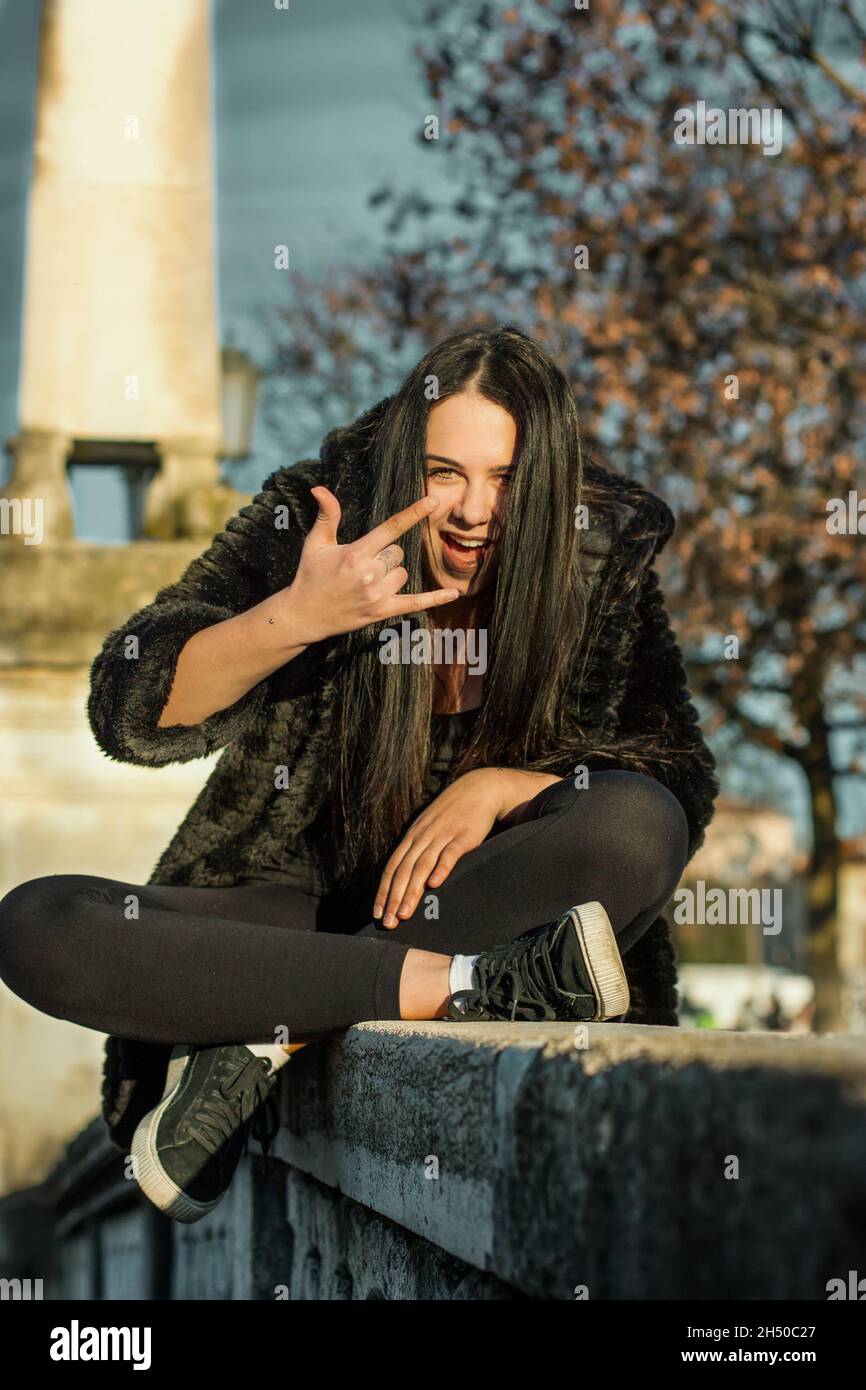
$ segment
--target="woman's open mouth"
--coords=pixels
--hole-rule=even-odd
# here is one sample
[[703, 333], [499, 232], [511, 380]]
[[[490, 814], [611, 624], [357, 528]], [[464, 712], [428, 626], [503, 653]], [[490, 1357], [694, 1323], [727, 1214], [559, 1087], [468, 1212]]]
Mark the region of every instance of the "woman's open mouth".
[[488, 540], [482, 540], [460, 539], [452, 533], [440, 532], [444, 552], [450, 564], [456, 568], [464, 570], [472, 570], [479, 566], [492, 548], [493, 543]]

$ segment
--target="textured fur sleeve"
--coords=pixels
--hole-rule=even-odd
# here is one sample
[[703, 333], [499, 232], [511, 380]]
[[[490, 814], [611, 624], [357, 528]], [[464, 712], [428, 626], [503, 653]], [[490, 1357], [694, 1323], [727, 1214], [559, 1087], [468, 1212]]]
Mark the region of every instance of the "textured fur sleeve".
[[230, 708], [216, 712], [198, 725], [157, 728], [157, 722], [169, 696], [181, 650], [193, 633], [245, 611], [292, 581], [306, 533], [316, 514], [316, 504], [308, 489], [320, 479], [318, 463], [308, 463], [272, 474], [252, 503], [240, 510], [177, 582], [160, 590], [153, 601], [108, 635], [92, 666], [87, 713], [97, 743], [111, 759], [154, 767], [206, 757], [250, 728], [267, 703], [272, 678], [256, 685]]
[[638, 622], [622, 704], [617, 739], [624, 766], [630, 762], [669, 788], [681, 802], [689, 822], [689, 857], [703, 842], [705, 828], [712, 818], [714, 801], [719, 789], [715, 774], [716, 762], [703, 737], [698, 714], [689, 692], [683, 659], [669, 620], [657, 573], [649, 568], [644, 578], [638, 603]]

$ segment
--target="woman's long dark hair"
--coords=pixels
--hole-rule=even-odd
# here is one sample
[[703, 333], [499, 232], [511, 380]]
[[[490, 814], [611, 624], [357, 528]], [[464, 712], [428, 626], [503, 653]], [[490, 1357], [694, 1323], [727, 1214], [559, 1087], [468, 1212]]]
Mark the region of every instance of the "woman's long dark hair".
[[[517, 766], [542, 770], [560, 765], [568, 734], [566, 690], [586, 627], [586, 598], [580, 572], [575, 508], [585, 499], [577, 411], [571, 388], [553, 360], [523, 332], [507, 326], [458, 334], [440, 343], [417, 364], [389, 404], [375, 446], [375, 483], [370, 512], [371, 527], [426, 492], [426, 427], [430, 408], [456, 394], [471, 389], [504, 408], [516, 421], [515, 469], [498, 549], [498, 568], [489, 594], [483, 702], [469, 743], [455, 771], [464, 772], [475, 766]], [[434, 678], [431, 664], [382, 664], [377, 634], [382, 624], [356, 635], [352, 655], [339, 676], [339, 748], [332, 823], [339, 872], [344, 877], [387, 856], [426, 797], [424, 781], [430, 762]], [[409, 592], [431, 587], [424, 560], [422, 530], [419, 525], [402, 538]], [[412, 626], [436, 627], [434, 611], [412, 617]]]

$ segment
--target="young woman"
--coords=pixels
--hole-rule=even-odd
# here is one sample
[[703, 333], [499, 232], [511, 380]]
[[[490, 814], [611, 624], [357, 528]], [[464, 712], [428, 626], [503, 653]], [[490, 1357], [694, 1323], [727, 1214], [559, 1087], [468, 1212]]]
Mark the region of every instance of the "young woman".
[[559, 369], [531, 339], [511, 327], [456, 335], [426, 355], [395, 394], [325, 440], [320, 458], [277, 471], [185, 574], [107, 639], [93, 666], [89, 716], [98, 743], [110, 757], [154, 767], [227, 749], [145, 886], [84, 875], [49, 876], [17, 887], [0, 905], [0, 968], [8, 986], [40, 1010], [109, 1033], [102, 1106], [114, 1141], [132, 1151], [141, 1188], [166, 1213], [189, 1222], [211, 1210], [226, 1190], [250, 1130], [270, 1139], [260, 1122], [281, 1066], [295, 1047], [365, 1019], [613, 1019], [676, 1023], [673, 954], [661, 912], [704, 833], [717, 787], [651, 562], [674, 528], [669, 508], [642, 488], [582, 460], [573, 394]]

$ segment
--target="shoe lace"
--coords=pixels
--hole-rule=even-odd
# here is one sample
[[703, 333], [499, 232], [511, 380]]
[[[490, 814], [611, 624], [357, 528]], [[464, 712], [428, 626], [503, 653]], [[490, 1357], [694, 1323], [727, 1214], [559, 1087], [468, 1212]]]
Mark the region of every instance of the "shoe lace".
[[196, 1114], [195, 1123], [189, 1127], [189, 1133], [214, 1157], [243, 1135], [245, 1154], [250, 1135], [261, 1143], [266, 1158], [279, 1126], [279, 1113], [272, 1091], [271, 1065], [267, 1058], [252, 1056], [221, 1081], [218, 1089], [203, 1098]]
[[495, 965], [486, 972], [477, 991], [472, 992], [483, 1009], [488, 1012], [493, 1011], [496, 1017], [514, 1021], [519, 1010], [523, 1020], [555, 1020], [558, 1012], [551, 1002], [560, 992], [551, 960], [546, 936], [541, 934], [535, 945], [527, 947], [525, 940], [516, 942], [496, 960]]

